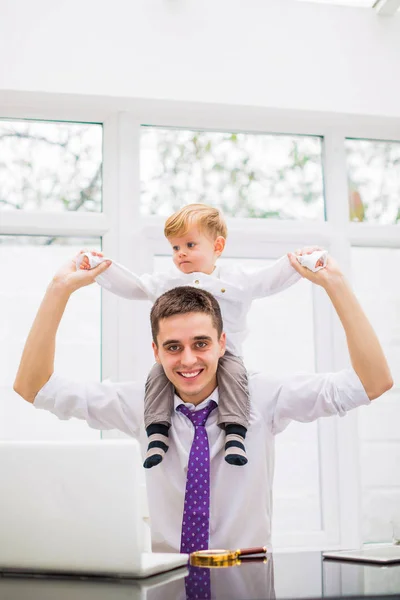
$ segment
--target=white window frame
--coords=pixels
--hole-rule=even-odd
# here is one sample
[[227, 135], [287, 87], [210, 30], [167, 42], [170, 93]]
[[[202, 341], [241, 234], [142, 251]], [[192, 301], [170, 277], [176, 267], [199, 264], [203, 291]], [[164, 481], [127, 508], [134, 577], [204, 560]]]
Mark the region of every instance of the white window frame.
[[[139, 273], [151, 270], [153, 254], [164, 253], [167, 247], [162, 238], [163, 217], [140, 217], [140, 124], [195, 129], [318, 135], [324, 138], [324, 175], [327, 222], [282, 222], [247, 219], [228, 219], [230, 233], [227, 255], [269, 258], [279, 246], [296, 247], [312, 242], [326, 246], [339, 262], [345, 274], [351, 281], [350, 246], [400, 247], [399, 227], [348, 222], [348, 197], [344, 141], [346, 137], [386, 140], [400, 140], [400, 120], [352, 115], [162, 101], [154, 101], [18, 92], [0, 92], [0, 118], [59, 120], [103, 123], [104, 129], [103, 176], [103, 213], [68, 213], [0, 211], [0, 234], [29, 235], [102, 236], [104, 252]], [[326, 548], [355, 547], [361, 544], [357, 420], [357, 410], [343, 419], [324, 419], [319, 421], [320, 449], [321, 504], [323, 515], [323, 530], [306, 535], [302, 532], [276, 536], [275, 545], [282, 547]], [[148, 307], [140, 306], [133, 312], [131, 304], [104, 293], [102, 301], [102, 375], [117, 380], [128, 380], [143, 375], [143, 359], [139, 340], [145, 330]], [[342, 329], [323, 291], [315, 288], [313, 292], [314, 298], [315, 346], [318, 371], [336, 370], [348, 366], [347, 350]]]

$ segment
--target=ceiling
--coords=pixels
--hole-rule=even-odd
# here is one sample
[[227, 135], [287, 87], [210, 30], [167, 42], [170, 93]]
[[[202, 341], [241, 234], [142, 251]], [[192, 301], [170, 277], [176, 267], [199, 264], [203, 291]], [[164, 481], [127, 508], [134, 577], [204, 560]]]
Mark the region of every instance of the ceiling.
[[312, 2], [322, 4], [332, 4], [345, 6], [362, 7], [372, 8], [375, 3], [375, 0], [297, 0], [300, 1]]
[[376, 7], [377, 13], [389, 15], [393, 15], [395, 12], [400, 10], [400, 0], [297, 0], [303, 2], [312, 2], [320, 4], [332, 4], [336, 5], [354, 7], [371, 8]]

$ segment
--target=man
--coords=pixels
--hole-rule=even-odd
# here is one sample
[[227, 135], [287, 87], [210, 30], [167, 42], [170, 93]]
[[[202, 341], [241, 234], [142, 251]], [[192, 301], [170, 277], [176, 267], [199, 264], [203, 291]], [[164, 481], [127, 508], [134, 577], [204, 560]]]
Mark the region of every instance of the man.
[[[154, 551], [190, 551], [205, 548], [230, 548], [270, 545], [271, 503], [274, 462], [274, 435], [284, 429], [291, 420], [310, 421], [322, 416], [341, 414], [378, 397], [392, 387], [392, 378], [379, 341], [352, 291], [334, 260], [329, 258], [326, 268], [314, 273], [300, 266], [294, 255], [288, 254], [291, 264], [302, 276], [325, 289], [344, 327], [353, 368], [335, 373], [276, 377], [267, 373], [250, 376], [251, 411], [247, 445], [249, 461], [248, 468], [238, 470], [224, 461], [224, 433], [217, 425], [215, 408], [217, 404], [216, 373], [218, 361], [226, 348], [218, 302], [204, 290], [187, 287], [172, 289], [156, 301], [151, 314], [154, 355], [177, 390], [170, 432], [170, 447], [161, 468], [146, 472]], [[142, 441], [144, 452], [146, 448], [143, 419], [143, 382], [74, 384], [54, 374], [55, 336], [70, 295], [79, 288], [89, 284], [110, 265], [106, 261], [91, 271], [75, 271], [75, 258], [58, 271], [48, 288], [27, 340], [14, 386], [15, 391], [36, 407], [49, 410], [61, 418], [77, 417], [86, 420], [90, 426], [100, 429], [118, 429]]]

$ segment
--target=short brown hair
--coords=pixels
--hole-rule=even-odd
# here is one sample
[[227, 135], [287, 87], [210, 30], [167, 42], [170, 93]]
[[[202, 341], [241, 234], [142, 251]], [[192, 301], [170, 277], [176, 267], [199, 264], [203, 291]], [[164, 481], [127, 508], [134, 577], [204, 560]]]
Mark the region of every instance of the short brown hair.
[[179, 314], [196, 313], [203, 313], [209, 315], [220, 339], [223, 329], [223, 323], [220, 306], [218, 302], [212, 294], [204, 290], [188, 286], [181, 286], [172, 289], [159, 296], [151, 309], [150, 318], [153, 341], [157, 346], [157, 338], [159, 331], [159, 323], [161, 319], [165, 319]]
[[216, 208], [200, 203], [188, 204], [170, 216], [165, 223], [164, 232], [166, 239], [180, 235], [185, 235], [191, 226], [197, 226], [202, 232], [211, 237], [213, 241], [219, 236], [227, 237], [227, 227], [222, 213]]

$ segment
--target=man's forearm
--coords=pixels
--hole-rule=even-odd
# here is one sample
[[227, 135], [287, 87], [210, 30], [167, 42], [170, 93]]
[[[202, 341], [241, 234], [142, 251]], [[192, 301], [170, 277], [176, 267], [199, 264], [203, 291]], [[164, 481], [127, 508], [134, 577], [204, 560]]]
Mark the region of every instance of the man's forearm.
[[55, 341], [58, 328], [71, 292], [61, 283], [53, 281], [49, 286], [44, 297], [26, 341], [20, 364], [14, 384], [14, 390], [27, 401], [33, 402], [38, 392], [49, 379], [54, 370]]
[[369, 398], [373, 400], [392, 387], [393, 383], [390, 371], [380, 343], [371, 325], [352, 290], [343, 276], [337, 276], [324, 287], [329, 296], [345, 330], [352, 366], [360, 379]]

